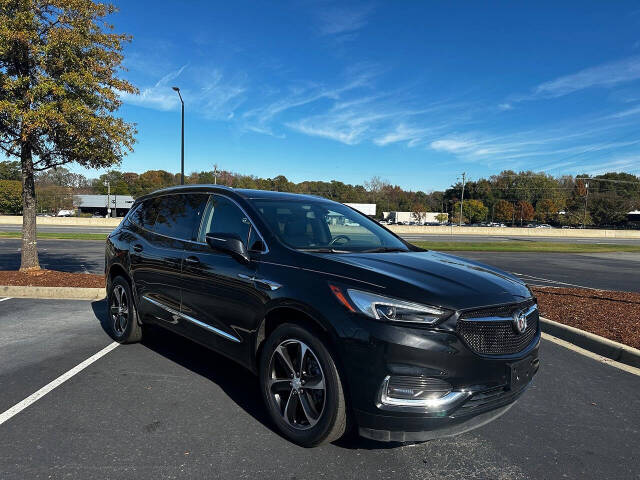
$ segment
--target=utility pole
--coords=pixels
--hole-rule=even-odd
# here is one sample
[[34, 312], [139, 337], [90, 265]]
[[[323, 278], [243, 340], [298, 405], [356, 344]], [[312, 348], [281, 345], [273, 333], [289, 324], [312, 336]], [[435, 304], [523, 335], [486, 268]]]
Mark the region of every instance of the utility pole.
[[108, 186], [107, 187], [107, 211], [106, 218], [110, 217], [111, 210], [110, 197], [110, 182], [105, 180], [104, 185]]
[[182, 97], [180, 91], [179, 87], [175, 86], [171, 88], [178, 93], [180, 99], [181, 105], [181, 185], [184, 185], [184, 102]]
[[584, 213], [583, 222], [583, 228], [586, 228], [587, 207], [588, 197], [588, 193], [589, 183], [587, 182], [585, 182], [585, 190], [586, 188], [585, 201]]
[[462, 224], [462, 216], [463, 208], [464, 196], [464, 192], [466, 177], [466, 172], [462, 172], [462, 190], [460, 206], [459, 221], [459, 226], [463, 225]]
[[217, 184], [217, 177], [219, 173], [218, 166], [217, 164], [214, 164], [214, 168], [213, 172], [214, 178], [214, 184], [218, 185]]

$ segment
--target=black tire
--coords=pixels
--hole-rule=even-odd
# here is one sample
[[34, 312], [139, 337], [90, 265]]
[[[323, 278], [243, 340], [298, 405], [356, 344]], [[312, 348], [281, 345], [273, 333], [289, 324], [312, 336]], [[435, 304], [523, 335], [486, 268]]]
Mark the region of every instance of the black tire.
[[[347, 414], [344, 395], [340, 377], [331, 353], [323, 341], [304, 327], [294, 324], [282, 324], [267, 338], [261, 353], [259, 375], [262, 395], [270, 416], [280, 432], [291, 441], [305, 447], [311, 447], [337, 440], [345, 433], [347, 426]], [[282, 352], [286, 351], [291, 369], [287, 368]], [[298, 370], [289, 383], [287, 373]], [[301, 357], [298, 352], [305, 352]], [[302, 365], [299, 364], [302, 357]]]
[[137, 314], [130, 284], [123, 276], [118, 276], [113, 279], [108, 296], [107, 329], [112, 338], [119, 343], [132, 343], [139, 342], [142, 337], [142, 328], [138, 321]]

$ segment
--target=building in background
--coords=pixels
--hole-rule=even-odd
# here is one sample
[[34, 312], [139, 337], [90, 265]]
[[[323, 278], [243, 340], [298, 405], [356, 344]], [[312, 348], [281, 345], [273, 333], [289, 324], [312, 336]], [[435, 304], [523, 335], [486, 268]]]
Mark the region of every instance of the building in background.
[[[383, 212], [383, 219], [391, 223], [400, 224], [408, 224], [412, 222], [423, 224], [435, 224], [446, 223], [448, 220], [448, 214], [443, 214], [439, 212], [418, 212], [396, 211], [389, 212]], [[441, 222], [437, 219], [441, 215], [447, 215], [447, 219]]]
[[73, 195], [73, 202], [74, 206], [79, 213], [89, 213], [93, 215], [106, 216], [109, 206], [111, 209], [111, 216], [123, 217], [130, 209], [134, 201], [133, 197], [126, 195]]
[[360, 212], [361, 213], [370, 217], [375, 217], [376, 213], [376, 204], [358, 203], [346, 203], [344, 204]]

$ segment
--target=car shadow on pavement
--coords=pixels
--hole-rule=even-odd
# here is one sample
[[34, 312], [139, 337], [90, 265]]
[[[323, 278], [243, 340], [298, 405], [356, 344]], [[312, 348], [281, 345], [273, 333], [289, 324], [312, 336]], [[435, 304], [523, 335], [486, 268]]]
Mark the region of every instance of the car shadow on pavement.
[[[266, 426], [276, 434], [282, 437], [273, 424], [264, 406], [257, 376], [239, 364], [213, 351], [179, 335], [157, 326], [150, 325], [145, 327], [142, 345], [187, 369], [217, 384], [225, 393], [232, 400], [256, 420]], [[351, 432], [332, 444], [338, 447], [349, 449], [382, 449], [395, 448], [403, 444], [377, 442], [359, 437], [355, 432]], [[92, 302], [92, 308], [105, 333], [109, 332], [107, 324], [108, 319], [106, 299]]]

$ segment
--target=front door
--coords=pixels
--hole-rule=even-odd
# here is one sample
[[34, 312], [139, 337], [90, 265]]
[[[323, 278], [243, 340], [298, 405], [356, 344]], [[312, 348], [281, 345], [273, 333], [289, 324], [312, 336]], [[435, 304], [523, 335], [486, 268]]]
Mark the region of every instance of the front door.
[[[191, 322], [190, 335], [195, 339], [244, 362], [250, 354], [250, 346], [246, 340], [251, 332], [255, 330], [264, 316], [264, 305], [268, 300], [267, 291], [254, 280], [260, 276], [257, 262], [244, 263], [226, 253], [213, 250], [205, 241], [206, 233], [235, 233], [247, 243], [250, 238], [255, 238], [254, 228], [246, 214], [233, 200], [221, 195], [213, 194], [205, 211], [197, 242], [187, 245], [184, 252], [182, 283], [182, 313], [184, 318]], [[262, 242], [252, 242], [260, 248], [265, 248]]]

